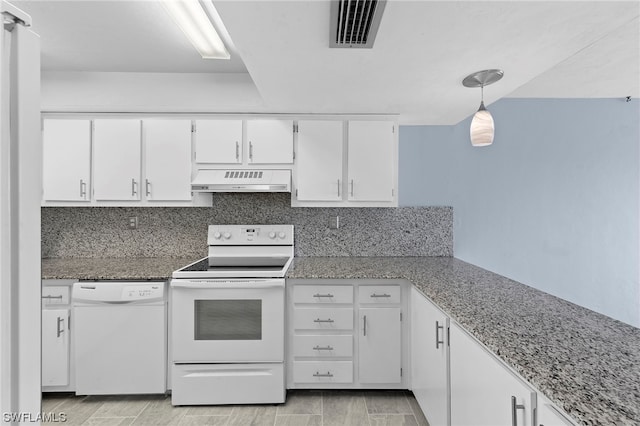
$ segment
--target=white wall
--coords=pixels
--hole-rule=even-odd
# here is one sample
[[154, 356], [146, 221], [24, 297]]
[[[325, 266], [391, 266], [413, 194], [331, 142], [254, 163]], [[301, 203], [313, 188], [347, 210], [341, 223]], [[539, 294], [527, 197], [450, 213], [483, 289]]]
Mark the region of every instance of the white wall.
[[42, 72], [42, 93], [41, 104], [43, 112], [231, 112], [258, 111], [263, 108], [262, 99], [248, 73], [209, 74], [205, 73], [129, 73], [107, 72]]
[[400, 126], [400, 166], [399, 199], [401, 205], [452, 205], [454, 209], [454, 256], [461, 259], [633, 325], [640, 326], [639, 242], [640, 158], [640, 102], [633, 100], [628, 103], [621, 99], [502, 99], [489, 107], [496, 122], [496, 137], [493, 146], [477, 149], [470, 145], [468, 133], [470, 118], [454, 126]]

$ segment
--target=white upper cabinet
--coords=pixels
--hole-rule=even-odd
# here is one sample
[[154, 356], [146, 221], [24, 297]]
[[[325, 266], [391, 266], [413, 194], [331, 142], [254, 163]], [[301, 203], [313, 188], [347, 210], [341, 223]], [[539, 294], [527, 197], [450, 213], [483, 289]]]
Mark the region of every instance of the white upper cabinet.
[[298, 135], [297, 148], [296, 199], [302, 201], [338, 201], [342, 199], [343, 191], [343, 121], [322, 121], [300, 120], [298, 124]]
[[396, 162], [395, 123], [388, 121], [348, 121], [348, 201], [365, 201], [392, 202], [395, 197], [394, 187]]
[[242, 164], [243, 160], [243, 124], [242, 120], [197, 120], [195, 128], [195, 158], [197, 163], [236, 164]]
[[289, 164], [293, 163], [293, 120], [269, 119], [251, 119], [246, 121], [247, 129], [247, 146], [248, 150], [247, 157], [248, 164]]
[[83, 119], [45, 119], [43, 129], [43, 199], [47, 201], [86, 201], [90, 200], [91, 128], [91, 121]]
[[141, 120], [135, 119], [99, 119], [94, 121], [94, 199], [99, 200], [111, 200], [115, 201], [140, 200], [141, 188]]
[[152, 201], [191, 201], [191, 120], [154, 119], [143, 121], [145, 141], [145, 172], [144, 191], [146, 199]]

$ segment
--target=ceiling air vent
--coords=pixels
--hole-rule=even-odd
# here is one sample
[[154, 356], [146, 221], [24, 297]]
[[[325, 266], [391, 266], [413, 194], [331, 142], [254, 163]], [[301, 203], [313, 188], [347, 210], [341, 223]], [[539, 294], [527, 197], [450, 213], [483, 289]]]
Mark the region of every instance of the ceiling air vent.
[[330, 47], [335, 48], [371, 48], [374, 43], [386, 2], [386, 0], [331, 0], [330, 39]]

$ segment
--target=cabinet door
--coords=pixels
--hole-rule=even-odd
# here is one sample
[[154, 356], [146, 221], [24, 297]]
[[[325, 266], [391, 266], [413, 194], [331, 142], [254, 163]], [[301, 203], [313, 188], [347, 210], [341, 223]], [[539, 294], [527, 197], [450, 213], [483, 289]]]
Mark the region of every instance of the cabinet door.
[[393, 201], [394, 179], [395, 139], [393, 122], [359, 121], [349, 121], [348, 126], [348, 199], [354, 201]]
[[242, 134], [242, 120], [196, 120], [195, 142], [196, 162], [201, 163], [242, 164], [242, 145], [243, 141]]
[[343, 123], [339, 121], [298, 121], [297, 172], [296, 192], [298, 200], [307, 201], [336, 201], [342, 199], [342, 195]]
[[549, 401], [544, 397], [538, 397], [537, 422], [537, 426], [572, 426], [576, 423], [573, 422], [562, 413]]
[[45, 119], [43, 134], [43, 199], [47, 201], [87, 201], [91, 198], [89, 194], [91, 147], [91, 120], [77, 120]]
[[69, 384], [69, 332], [68, 327], [69, 309], [46, 309], [42, 311], [42, 386], [65, 386]]
[[130, 119], [101, 119], [94, 121], [94, 199], [99, 200], [139, 200], [141, 190], [140, 186], [141, 164], [141, 121]]
[[457, 325], [452, 323], [450, 327], [450, 379], [451, 401], [451, 426], [457, 426], [461, 425], [480, 426], [513, 425], [513, 414], [515, 414], [518, 426], [532, 426], [532, 409], [535, 399], [535, 392], [509, 370], [491, 354]]
[[359, 382], [364, 383], [401, 383], [401, 308], [359, 308]]
[[447, 425], [449, 414], [448, 387], [448, 345], [446, 341], [448, 318], [418, 291], [412, 287], [411, 304], [411, 352], [412, 366], [411, 371], [413, 392], [417, 401], [428, 419], [430, 426]]
[[146, 175], [144, 185], [144, 190], [146, 198], [153, 201], [191, 201], [191, 120], [144, 120], [145, 136], [145, 159]]
[[265, 119], [263, 120], [247, 120], [248, 164], [289, 164], [293, 162], [293, 120]]

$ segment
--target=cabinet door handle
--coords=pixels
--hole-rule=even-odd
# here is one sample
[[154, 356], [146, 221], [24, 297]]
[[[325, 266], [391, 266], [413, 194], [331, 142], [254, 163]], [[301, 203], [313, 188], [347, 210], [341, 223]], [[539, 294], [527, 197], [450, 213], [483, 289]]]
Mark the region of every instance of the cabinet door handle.
[[391, 295], [386, 293], [380, 294], [378, 294], [374, 293], [369, 296], [372, 298], [387, 298], [391, 297]]
[[64, 295], [54, 295], [56, 296], [50, 295], [44, 295], [40, 297], [43, 299], [58, 299], [62, 300], [63, 296]]
[[138, 185], [134, 177], [133, 179], [132, 177], [131, 182], [131, 195], [134, 196], [137, 194], [137, 185]]
[[367, 334], [367, 318], [365, 314], [363, 317], [363, 335], [366, 336]]
[[351, 179], [350, 186], [350, 194], [352, 198], [354, 195], [354, 181], [355, 180]]
[[436, 328], [435, 326], [436, 340], [436, 349], [438, 349], [440, 344], [444, 344], [444, 340], [440, 340], [440, 335], [439, 330], [443, 330], [444, 326], [443, 325], [439, 325], [439, 322], [437, 321], [435, 322]]
[[312, 377], [333, 377], [333, 374], [328, 371], [327, 373], [319, 373], [318, 371], [312, 375], [314, 376]]
[[517, 426], [517, 410], [521, 409], [525, 411], [525, 405], [523, 404], [517, 404], [515, 395], [514, 397], [513, 395], [511, 398], [511, 402], [512, 422], [512, 426]]
[[249, 160], [252, 161], [253, 159], [253, 146], [251, 141], [249, 141]]
[[239, 142], [237, 141], [235, 142], [236, 146], [236, 161], [239, 162]]
[[80, 179], [80, 197], [86, 200], [86, 184], [83, 179]]
[[314, 320], [313, 319], [314, 323], [334, 323], [334, 320], [333, 320], [329, 318], [325, 320], [323, 320], [318, 318]]
[[64, 331], [65, 330], [61, 329], [61, 324], [64, 322], [64, 318], [58, 317], [57, 318], [57, 337], [61, 337], [60, 336]]
[[339, 178], [337, 181], [338, 198], [339, 197], [341, 196], [341, 182]]
[[325, 294], [314, 294], [313, 297], [318, 298], [333, 298], [334, 296], [333, 294], [329, 293]]
[[151, 196], [151, 182], [147, 179], [145, 179], [145, 189], [146, 195], [147, 197]]
[[335, 349], [332, 346], [328, 345], [324, 347], [321, 347], [317, 345], [312, 348], [315, 350], [326, 350], [331, 351]]

